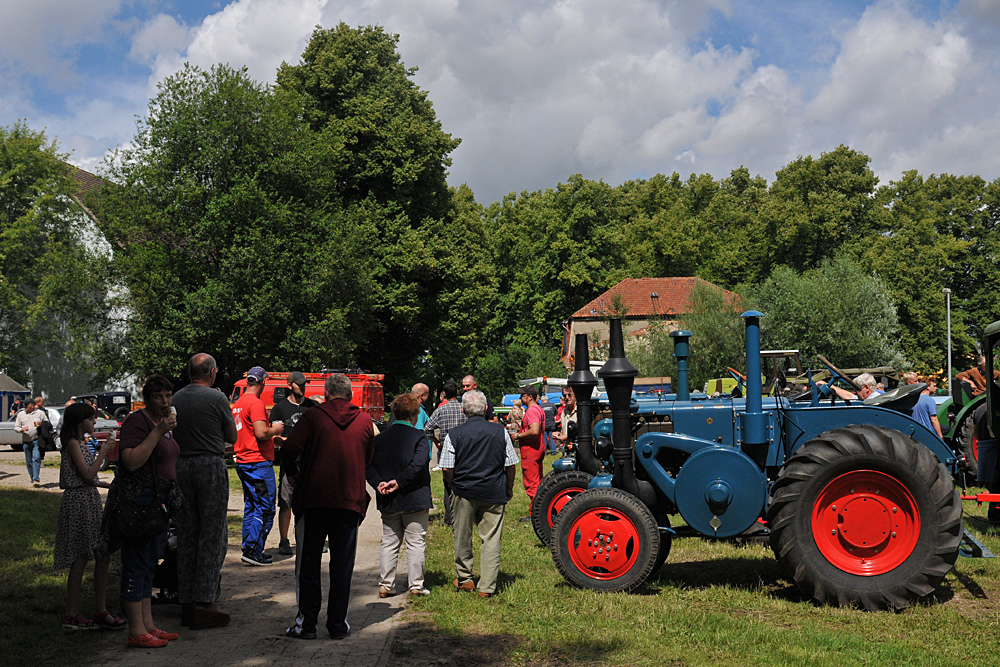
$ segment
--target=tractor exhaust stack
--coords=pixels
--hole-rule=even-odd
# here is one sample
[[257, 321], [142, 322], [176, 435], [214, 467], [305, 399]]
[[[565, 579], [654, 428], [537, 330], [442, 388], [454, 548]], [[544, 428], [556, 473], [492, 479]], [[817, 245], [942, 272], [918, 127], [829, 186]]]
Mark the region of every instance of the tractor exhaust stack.
[[746, 311], [741, 316], [745, 319], [746, 375], [746, 410], [740, 416], [742, 420], [742, 450], [763, 468], [769, 446], [768, 429], [768, 415], [762, 410], [762, 395], [760, 349], [761, 349], [759, 319], [765, 315], [758, 311]]
[[610, 320], [610, 340], [609, 359], [597, 373], [605, 381], [612, 413], [613, 456], [614, 460], [613, 477], [613, 486], [624, 490], [636, 496], [648, 506], [653, 507], [656, 503], [656, 496], [651, 484], [636, 479], [634, 474], [630, 411], [632, 390], [638, 370], [625, 356], [621, 318], [615, 318]]
[[688, 367], [687, 362], [689, 354], [689, 340], [692, 335], [691, 331], [683, 330], [670, 332], [670, 337], [674, 339], [674, 355], [677, 360], [677, 380], [675, 389], [676, 400], [681, 401], [686, 401], [690, 400], [690, 395], [688, 379]]
[[592, 475], [598, 475], [600, 465], [594, 453], [593, 442], [591, 403], [593, 390], [597, 385], [597, 377], [590, 371], [588, 336], [584, 334], [575, 334], [575, 370], [568, 379], [567, 384], [573, 390], [577, 405], [578, 426], [577, 445], [577, 462], [579, 469]]

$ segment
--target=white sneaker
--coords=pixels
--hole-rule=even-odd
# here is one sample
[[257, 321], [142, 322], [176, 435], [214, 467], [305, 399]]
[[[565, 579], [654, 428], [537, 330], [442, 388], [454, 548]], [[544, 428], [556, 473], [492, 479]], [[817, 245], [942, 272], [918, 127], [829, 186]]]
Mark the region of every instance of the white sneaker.
[[413, 588], [408, 590], [408, 595], [413, 596], [426, 596], [432, 594], [429, 590], [425, 588]]
[[432, 473], [433, 472], [441, 471], [443, 469], [439, 466], [436, 466], [431, 469]]

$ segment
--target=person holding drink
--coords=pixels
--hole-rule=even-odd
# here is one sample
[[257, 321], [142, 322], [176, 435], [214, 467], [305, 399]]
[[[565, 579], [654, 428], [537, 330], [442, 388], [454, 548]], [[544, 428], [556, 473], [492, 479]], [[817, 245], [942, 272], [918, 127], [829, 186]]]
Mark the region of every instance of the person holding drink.
[[[118, 502], [137, 499], [144, 494], [151, 494], [155, 479], [156, 497], [153, 502], [163, 502], [174, 516], [180, 508], [180, 495], [176, 485], [175, 465], [179, 455], [179, 448], [171, 433], [178, 423], [172, 408], [172, 383], [164, 376], [157, 374], [146, 379], [142, 391], [145, 408], [130, 413], [123, 423], [121, 430], [119, 464], [106, 509], [104, 523], [109, 524], [110, 509]], [[121, 535], [111, 529], [111, 546], [120, 543], [122, 553], [121, 598], [128, 625], [128, 648], [158, 648], [177, 638], [179, 634], [158, 629], [152, 619], [151, 604], [153, 579], [166, 532], [165, 526], [162, 532], [150, 537]]]
[[[116, 442], [113, 432], [96, 452], [89, 444], [86, 435], [95, 429], [95, 410], [87, 404], [74, 404], [67, 409], [62, 423], [61, 438], [63, 444], [60, 471], [60, 488], [64, 489], [59, 516], [55, 542], [54, 565], [56, 569], [68, 568], [66, 613], [61, 621], [65, 630], [83, 630], [101, 627], [116, 629], [126, 626], [124, 621], [106, 609], [106, 595], [110, 558], [101, 549], [101, 528], [102, 502], [96, 487], [108, 485], [100, 483], [97, 474]], [[82, 577], [87, 562], [92, 556], [95, 560], [94, 573], [95, 614], [92, 620], [83, 617], [79, 610]]]

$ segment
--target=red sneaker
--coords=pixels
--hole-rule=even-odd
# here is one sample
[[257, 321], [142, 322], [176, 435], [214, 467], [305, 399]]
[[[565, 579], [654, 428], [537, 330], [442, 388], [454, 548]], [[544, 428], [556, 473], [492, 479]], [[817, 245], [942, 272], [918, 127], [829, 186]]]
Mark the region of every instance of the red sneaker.
[[160, 629], [154, 629], [150, 634], [158, 639], [170, 641], [175, 640], [179, 638], [179, 633], [167, 632]]
[[168, 644], [167, 640], [160, 639], [149, 633], [137, 636], [129, 636], [127, 642], [127, 647], [132, 648], [158, 648], [166, 646]]

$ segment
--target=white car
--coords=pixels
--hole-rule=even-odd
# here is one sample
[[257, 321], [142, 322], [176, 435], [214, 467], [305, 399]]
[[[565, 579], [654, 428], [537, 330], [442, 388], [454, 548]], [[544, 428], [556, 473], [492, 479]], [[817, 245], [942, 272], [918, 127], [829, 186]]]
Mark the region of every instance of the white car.
[[[7, 445], [14, 450], [21, 450], [23, 443], [22, 434], [14, 430], [14, 415], [6, 421], [0, 423], [0, 446]], [[96, 431], [100, 440], [108, 433], [119, 429], [119, 423], [102, 410], [98, 409], [97, 414]], [[43, 407], [56, 430], [56, 447], [61, 449], [61, 442], [58, 434], [62, 423], [64, 407]]]

